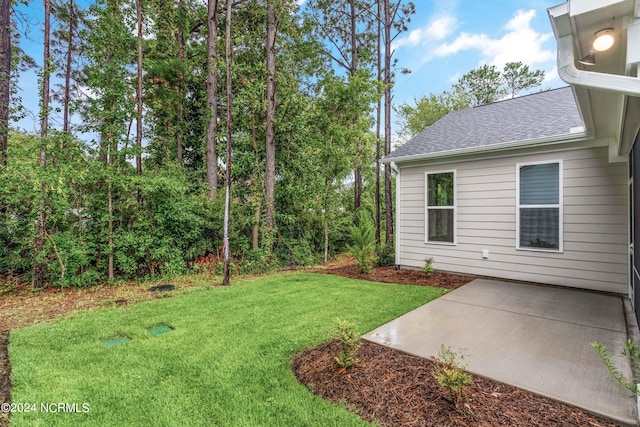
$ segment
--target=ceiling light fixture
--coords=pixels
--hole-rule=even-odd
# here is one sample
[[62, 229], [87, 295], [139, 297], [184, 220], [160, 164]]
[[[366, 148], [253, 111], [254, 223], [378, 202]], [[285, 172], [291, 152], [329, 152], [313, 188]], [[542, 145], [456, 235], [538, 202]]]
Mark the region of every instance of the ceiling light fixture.
[[598, 52], [605, 51], [609, 49], [614, 45], [615, 39], [613, 35], [613, 28], [606, 28], [596, 32], [594, 35], [596, 37], [593, 43], [593, 49]]
[[596, 65], [595, 54], [594, 52], [589, 52], [587, 55], [580, 60], [578, 62], [584, 65], [591, 66]]

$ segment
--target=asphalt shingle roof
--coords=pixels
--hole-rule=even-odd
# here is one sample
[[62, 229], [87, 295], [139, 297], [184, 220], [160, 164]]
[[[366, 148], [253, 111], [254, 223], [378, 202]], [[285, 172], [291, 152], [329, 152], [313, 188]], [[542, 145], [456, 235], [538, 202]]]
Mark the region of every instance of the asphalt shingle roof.
[[401, 157], [444, 152], [487, 146], [504, 143], [532, 140], [557, 136], [565, 136], [570, 134], [570, 129], [584, 126], [570, 86], [497, 102], [468, 109], [451, 112], [441, 119], [392, 152], [386, 157], [390, 159]]

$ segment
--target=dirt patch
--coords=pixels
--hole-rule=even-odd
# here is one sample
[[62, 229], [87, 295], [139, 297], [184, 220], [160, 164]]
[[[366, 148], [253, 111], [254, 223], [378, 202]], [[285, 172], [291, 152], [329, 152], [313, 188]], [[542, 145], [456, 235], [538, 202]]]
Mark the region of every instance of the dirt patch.
[[334, 359], [340, 347], [336, 340], [315, 348], [301, 352], [293, 359], [293, 369], [298, 379], [314, 393], [333, 402], [345, 404], [362, 418], [386, 426], [592, 426], [614, 426], [618, 424], [591, 414], [583, 410], [532, 394], [519, 389], [484, 378], [475, 377], [458, 409], [446, 398], [433, 376], [434, 362], [363, 340], [359, 353], [360, 363], [346, 373], [340, 374]]
[[48, 321], [62, 317], [72, 312], [86, 310], [113, 305], [118, 306], [125, 306], [132, 303], [170, 296], [180, 291], [194, 286], [189, 280], [181, 280], [176, 287], [176, 291], [162, 293], [149, 291], [149, 283], [130, 283], [115, 285], [102, 285], [86, 289], [64, 288], [51, 287], [40, 290], [35, 290], [27, 284], [0, 292], [0, 330], [9, 330], [19, 327]]
[[365, 280], [378, 282], [440, 287], [451, 289], [455, 289], [475, 279], [475, 277], [456, 274], [439, 271], [429, 274], [419, 270], [402, 269], [396, 270], [394, 266], [382, 267], [375, 267], [371, 273], [365, 274], [359, 273], [357, 265], [343, 265], [339, 266], [331, 266], [316, 270], [317, 273], [333, 274], [349, 278]]

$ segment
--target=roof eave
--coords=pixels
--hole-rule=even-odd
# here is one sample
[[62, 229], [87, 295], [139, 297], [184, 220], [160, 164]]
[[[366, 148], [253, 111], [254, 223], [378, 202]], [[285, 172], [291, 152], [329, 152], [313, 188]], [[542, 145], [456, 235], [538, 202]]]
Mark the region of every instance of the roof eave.
[[586, 132], [579, 132], [570, 134], [525, 140], [473, 147], [429, 153], [425, 153], [405, 156], [393, 157], [386, 157], [380, 160], [383, 164], [390, 163], [403, 163], [424, 160], [438, 159], [485, 153], [490, 153], [509, 150], [545, 146], [590, 140], [595, 139]]

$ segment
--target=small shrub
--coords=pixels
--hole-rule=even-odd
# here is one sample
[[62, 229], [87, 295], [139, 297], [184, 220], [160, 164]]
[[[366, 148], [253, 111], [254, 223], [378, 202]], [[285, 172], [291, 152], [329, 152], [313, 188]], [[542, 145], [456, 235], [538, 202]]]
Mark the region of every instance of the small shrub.
[[277, 263], [274, 263], [272, 259], [270, 259], [269, 253], [261, 248], [256, 249], [251, 249], [239, 265], [240, 272], [244, 274], [260, 274], [265, 273], [277, 267]]
[[350, 253], [357, 261], [359, 265], [359, 271], [364, 274], [372, 272], [372, 263], [375, 253], [375, 231], [373, 223], [369, 216], [365, 214], [361, 211], [358, 217], [358, 226], [351, 226], [351, 234], [353, 243], [349, 248]]
[[376, 253], [377, 254], [376, 259], [376, 265], [381, 266], [389, 266], [394, 265], [395, 261], [395, 254], [393, 245], [388, 244], [385, 244], [378, 246]]
[[431, 257], [427, 258], [425, 258], [425, 263], [423, 267], [422, 266], [422, 271], [429, 275], [433, 274], [435, 272], [434, 263], [434, 259]]
[[336, 320], [337, 328], [337, 338], [340, 343], [340, 350], [335, 359], [336, 362], [343, 371], [352, 367], [359, 362], [357, 356], [360, 346], [360, 339], [355, 330], [355, 323], [338, 319]]
[[458, 408], [464, 394], [465, 389], [469, 386], [473, 384], [472, 376], [466, 372], [467, 365], [460, 362], [465, 357], [461, 354], [460, 357], [448, 347], [441, 345], [440, 351], [438, 356], [435, 360], [436, 366], [433, 372], [433, 376], [446, 393], [445, 397], [449, 400]]
[[[220, 259], [215, 266], [214, 273], [214, 275], [219, 276], [223, 276], [224, 274], [224, 259]], [[235, 275], [238, 271], [239, 270], [244, 273], [247, 269], [239, 268], [235, 261], [234, 263], [233, 259], [231, 259], [230, 265], [229, 267], [230, 271], [230, 275]]]
[[640, 347], [630, 339], [628, 339], [625, 344], [625, 348], [622, 350], [621, 354], [632, 359], [632, 367], [635, 372], [633, 374], [633, 378], [627, 378], [614, 366], [612, 358], [608, 353], [605, 346], [593, 341], [592, 345], [599, 354], [602, 361], [611, 375], [619, 384], [622, 387], [639, 397], [640, 397], [640, 389], [638, 389], [638, 384], [640, 381]]

